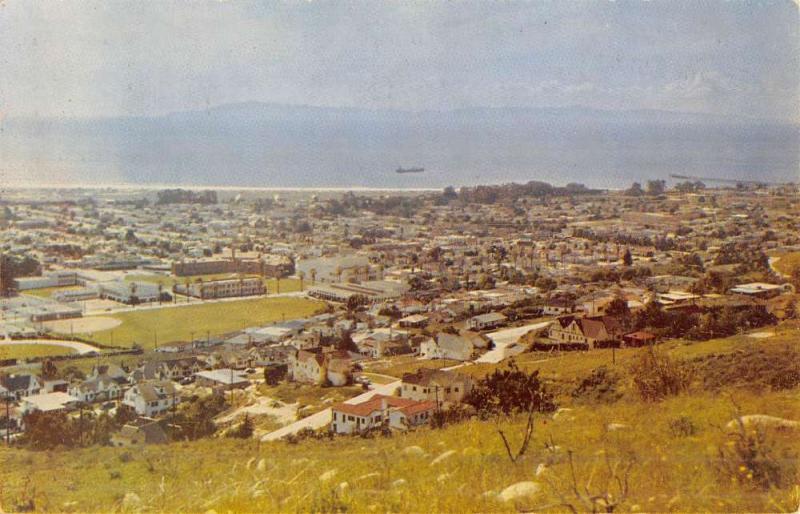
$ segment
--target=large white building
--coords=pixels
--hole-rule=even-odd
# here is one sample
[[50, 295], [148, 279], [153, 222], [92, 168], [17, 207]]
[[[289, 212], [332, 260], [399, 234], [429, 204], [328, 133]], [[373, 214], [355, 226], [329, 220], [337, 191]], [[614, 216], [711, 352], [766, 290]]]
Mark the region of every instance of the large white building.
[[232, 279], [198, 282], [190, 283], [188, 286], [184, 284], [178, 284], [174, 287], [174, 291], [180, 294], [203, 299], [209, 299], [248, 296], [262, 295], [266, 293], [266, 288], [262, 279], [258, 277], [252, 278]]

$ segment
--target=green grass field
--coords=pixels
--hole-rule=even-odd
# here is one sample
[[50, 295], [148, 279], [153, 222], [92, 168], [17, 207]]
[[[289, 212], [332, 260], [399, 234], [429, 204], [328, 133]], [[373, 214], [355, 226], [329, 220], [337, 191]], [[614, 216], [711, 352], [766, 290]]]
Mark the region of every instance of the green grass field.
[[20, 345], [0, 345], [0, 360], [7, 359], [22, 359], [36, 357], [58, 356], [71, 354], [75, 352], [74, 349], [46, 344], [22, 344]]
[[800, 268], [800, 252], [793, 252], [791, 253], [777, 254], [778, 260], [774, 262], [773, 267], [779, 272], [785, 275], [791, 276], [795, 269]]
[[325, 303], [304, 298], [278, 297], [201, 304], [119, 313], [110, 316], [120, 320], [122, 324], [112, 330], [97, 332], [85, 337], [102, 344], [125, 347], [131, 346], [135, 342], [146, 348], [154, 347], [156, 334], [159, 344], [174, 341], [188, 341], [193, 332], [196, 338], [204, 338], [208, 332], [212, 336], [240, 330], [251, 326], [300, 318], [312, 315], [324, 309]]

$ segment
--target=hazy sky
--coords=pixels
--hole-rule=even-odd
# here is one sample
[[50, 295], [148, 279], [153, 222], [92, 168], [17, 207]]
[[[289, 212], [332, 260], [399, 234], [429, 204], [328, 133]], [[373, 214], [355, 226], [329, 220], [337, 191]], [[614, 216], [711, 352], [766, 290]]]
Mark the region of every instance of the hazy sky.
[[475, 106], [560, 106], [577, 104], [600, 108], [654, 108], [800, 120], [800, 41], [798, 7], [793, 1], [562, 1], [498, 2], [454, 1], [276, 2], [220, 1], [104, 1], [0, 0], [0, 115], [78, 116], [149, 115], [243, 101], [401, 109], [444, 109]]

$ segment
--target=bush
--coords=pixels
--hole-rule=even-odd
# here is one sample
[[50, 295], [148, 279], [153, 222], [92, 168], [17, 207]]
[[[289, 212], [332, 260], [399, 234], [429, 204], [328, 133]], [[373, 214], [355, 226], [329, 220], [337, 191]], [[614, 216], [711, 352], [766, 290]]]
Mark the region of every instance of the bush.
[[475, 414], [475, 409], [469, 405], [461, 404], [455, 404], [445, 409], [435, 411], [431, 419], [431, 426], [434, 428], [442, 428], [448, 425], [458, 423], [469, 418]]
[[545, 388], [538, 375], [538, 370], [528, 373], [520, 370], [512, 359], [507, 370], [496, 370], [491, 374], [481, 379], [463, 401], [475, 408], [477, 412], [483, 415], [501, 413], [507, 415], [520, 412], [536, 411], [541, 412], [553, 412], [556, 407], [553, 397]]
[[766, 430], [759, 428], [752, 430], [747, 430], [740, 420], [737, 431], [729, 436], [732, 440], [727, 444], [720, 446], [718, 452], [717, 471], [721, 480], [725, 482], [733, 482], [740, 486], [761, 489], [781, 488], [793, 483], [797, 474], [796, 464], [798, 455], [790, 455], [776, 456], [777, 451], [773, 442], [768, 438]]
[[671, 434], [675, 437], [687, 437], [696, 434], [697, 428], [693, 421], [688, 416], [680, 416], [669, 421], [669, 429]]
[[690, 384], [692, 376], [692, 370], [690, 366], [682, 361], [675, 361], [665, 354], [658, 353], [652, 347], [643, 351], [632, 366], [630, 371], [634, 385], [643, 400], [648, 401], [659, 401], [671, 396], [677, 395], [687, 390]]
[[620, 377], [618, 373], [608, 369], [605, 365], [593, 370], [589, 376], [583, 379], [573, 391], [572, 398], [587, 400], [593, 402], [612, 403], [618, 400], [622, 397], [622, 393], [617, 390]]

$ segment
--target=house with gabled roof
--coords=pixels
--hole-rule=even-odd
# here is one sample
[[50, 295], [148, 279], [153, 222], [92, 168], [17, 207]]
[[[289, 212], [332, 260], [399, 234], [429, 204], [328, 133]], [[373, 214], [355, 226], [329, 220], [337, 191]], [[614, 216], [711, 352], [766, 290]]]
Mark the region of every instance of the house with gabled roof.
[[472, 377], [452, 371], [426, 368], [420, 368], [417, 372], [404, 374], [402, 378], [400, 392], [401, 397], [419, 401], [435, 401], [440, 407], [444, 407], [461, 402], [474, 386]]
[[123, 392], [120, 382], [107, 375], [98, 375], [73, 385], [69, 387], [68, 391], [69, 395], [74, 397], [83, 402], [90, 403], [117, 399], [121, 397]]
[[155, 380], [138, 383], [125, 392], [122, 403], [134, 409], [136, 413], [142, 416], [153, 417], [164, 413], [176, 406], [180, 403], [180, 396], [173, 382], [166, 380]]
[[18, 374], [0, 375], [0, 397], [4, 397], [9, 396], [19, 400], [25, 397], [40, 394], [42, 387], [41, 381], [34, 375], [26, 373], [22, 374]]
[[590, 349], [601, 343], [620, 340], [624, 332], [623, 328], [617, 319], [611, 316], [581, 317], [569, 315], [557, 318], [548, 328], [548, 339], [555, 343], [584, 344]]
[[332, 416], [331, 431], [338, 434], [349, 434], [365, 432], [373, 429], [388, 428], [402, 431], [428, 423], [436, 410], [436, 404], [431, 401], [418, 401], [399, 397], [376, 394], [369, 399], [357, 404], [343, 403], [336, 404], [332, 408]]

